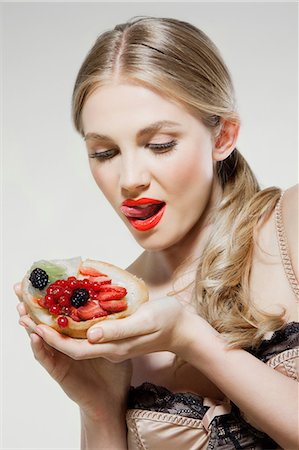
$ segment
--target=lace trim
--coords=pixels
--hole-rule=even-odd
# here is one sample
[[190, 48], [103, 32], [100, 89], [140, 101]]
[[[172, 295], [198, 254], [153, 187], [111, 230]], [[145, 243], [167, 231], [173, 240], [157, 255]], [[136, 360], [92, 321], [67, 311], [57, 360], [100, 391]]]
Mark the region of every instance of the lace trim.
[[270, 339], [264, 339], [258, 348], [251, 348], [245, 349], [250, 353], [262, 361], [266, 362], [275, 356], [283, 352], [294, 348], [299, 347], [299, 322], [289, 322], [281, 329], [275, 331]]
[[136, 445], [137, 443], [138, 450], [147, 450], [145, 444], [144, 440], [143, 440], [141, 435], [137, 427], [137, 421], [135, 420], [129, 420], [133, 418], [131, 412], [133, 411], [127, 410], [127, 411], [126, 417], [128, 425], [130, 422], [130, 428], [132, 431], [134, 436], [135, 442]]
[[293, 349], [287, 350], [277, 355], [270, 359], [267, 363], [270, 367], [275, 368], [282, 363], [294, 358], [299, 357], [299, 348], [297, 348]]
[[281, 365], [283, 365], [287, 373], [287, 375], [297, 381], [298, 381], [298, 374], [294, 360], [294, 359], [299, 358], [299, 348], [295, 348], [293, 349], [287, 350], [271, 358], [267, 363], [268, 366], [274, 369]]
[[275, 218], [279, 247], [283, 265], [287, 277], [293, 291], [298, 301], [299, 301], [299, 285], [294, 272], [292, 264], [290, 259], [285, 231], [283, 223], [282, 214], [282, 199], [285, 191], [283, 191], [276, 205], [275, 210]]
[[139, 409], [152, 411], [160, 413], [176, 414], [180, 416], [188, 417], [194, 419], [202, 420], [209, 407], [209, 406], [204, 405], [204, 401], [202, 397], [192, 393], [174, 393], [162, 386], [158, 386], [148, 382], [146, 382], [137, 387], [130, 386], [128, 401], [128, 409]]
[[[166, 388], [148, 383], [144, 383], [136, 389], [132, 387], [129, 396], [131, 399], [126, 416], [128, 425], [134, 436], [135, 444], [139, 450], [144, 450], [148, 448], [146, 444], [146, 437], [144, 437], [138, 426], [138, 419], [168, 423], [179, 426], [185, 426], [203, 431], [209, 436], [208, 445], [208, 450], [227, 450], [244, 449], [248, 450], [277, 449], [277, 444], [273, 441], [264, 433], [254, 428], [241, 417], [240, 412], [234, 404], [230, 404], [231, 408], [230, 412], [221, 411], [219, 416], [216, 410], [211, 421], [205, 426], [204, 419], [194, 418], [194, 412], [189, 409], [191, 397], [197, 398], [200, 415], [204, 417], [206, 410], [204, 406], [205, 400], [201, 397], [188, 393], [177, 394], [167, 390]], [[157, 394], [161, 404], [157, 405], [153, 393]], [[177, 404], [178, 394], [180, 399], [181, 404], [179, 408], [174, 408]], [[185, 400], [185, 408], [181, 409], [183, 400]], [[167, 405], [170, 407], [167, 412]], [[174, 445], [177, 441], [174, 438]], [[189, 410], [186, 415], [185, 410]], [[160, 407], [162, 402], [163, 408]]]
[[145, 419], [162, 422], [170, 423], [183, 426], [187, 426], [193, 428], [204, 428], [201, 420], [197, 419], [193, 419], [186, 417], [172, 414], [138, 409], [127, 410], [127, 419]]

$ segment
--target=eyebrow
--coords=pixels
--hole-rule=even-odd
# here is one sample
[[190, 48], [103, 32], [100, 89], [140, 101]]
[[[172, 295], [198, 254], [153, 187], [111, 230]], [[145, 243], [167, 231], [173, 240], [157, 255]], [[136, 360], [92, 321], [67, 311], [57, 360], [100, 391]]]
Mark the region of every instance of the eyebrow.
[[[157, 121], [138, 131], [136, 136], [138, 140], [142, 137], [150, 135], [162, 129], [163, 127], [168, 128], [173, 128], [179, 126], [180, 126], [180, 124], [176, 122], [167, 120], [163, 120], [161, 121]], [[87, 133], [84, 137], [85, 142], [86, 141], [91, 139], [99, 141], [110, 142], [114, 140], [109, 136], [106, 136], [101, 134], [90, 132], [91, 133]]]

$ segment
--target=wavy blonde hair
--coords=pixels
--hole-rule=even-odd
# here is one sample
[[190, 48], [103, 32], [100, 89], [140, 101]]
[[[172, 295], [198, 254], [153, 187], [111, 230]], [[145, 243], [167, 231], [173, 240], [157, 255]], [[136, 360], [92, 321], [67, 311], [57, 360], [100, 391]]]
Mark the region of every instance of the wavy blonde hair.
[[[235, 95], [230, 74], [217, 49], [205, 33], [189, 23], [171, 18], [161, 18], [146, 16], [137, 16], [100, 35], [84, 60], [76, 78], [72, 100], [72, 117], [76, 129], [83, 137], [82, 109], [86, 100], [97, 88], [116, 82], [125, 81], [146, 87], [180, 104], [189, 112], [200, 119], [211, 131], [215, 139], [221, 134], [222, 126], [225, 121], [239, 123], [239, 118], [236, 109]], [[211, 217], [212, 227], [210, 237], [198, 262], [192, 297], [199, 314], [226, 337], [229, 346], [246, 348], [258, 345], [266, 332], [281, 328], [284, 324], [284, 311], [280, 314], [269, 314], [258, 309], [249, 295], [249, 280], [254, 242], [254, 232], [259, 221], [268, 217], [280, 196], [281, 192], [276, 186], [261, 191], [258, 183], [248, 164], [236, 147], [227, 159], [216, 163], [215, 175], [221, 188], [221, 198]]]

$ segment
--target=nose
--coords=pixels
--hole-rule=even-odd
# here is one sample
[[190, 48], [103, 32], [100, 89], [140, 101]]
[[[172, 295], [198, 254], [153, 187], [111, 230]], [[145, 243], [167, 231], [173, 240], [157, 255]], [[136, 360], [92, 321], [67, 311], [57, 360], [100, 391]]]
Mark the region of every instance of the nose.
[[120, 176], [120, 185], [122, 190], [126, 195], [130, 194], [131, 196], [136, 195], [140, 192], [148, 188], [150, 184], [150, 172], [145, 162], [135, 155], [137, 154], [124, 156], [123, 155], [122, 160]]

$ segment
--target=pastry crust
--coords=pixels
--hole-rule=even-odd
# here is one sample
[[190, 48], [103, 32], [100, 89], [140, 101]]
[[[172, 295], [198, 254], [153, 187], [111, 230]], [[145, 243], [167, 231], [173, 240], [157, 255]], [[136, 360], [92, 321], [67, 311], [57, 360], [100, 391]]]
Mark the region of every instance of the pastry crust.
[[[112, 284], [122, 286], [127, 289], [127, 294], [124, 299], [129, 303], [127, 309], [121, 312], [98, 318], [77, 322], [68, 317], [68, 326], [64, 328], [59, 327], [57, 321], [57, 317], [48, 312], [45, 308], [41, 307], [30, 292], [30, 280], [29, 282], [30, 271], [28, 271], [22, 281], [22, 290], [23, 300], [26, 305], [26, 308], [29, 315], [36, 324], [45, 324], [53, 328], [59, 332], [75, 338], [86, 338], [87, 330], [96, 323], [106, 320], [113, 320], [126, 317], [134, 313], [142, 303], [148, 301], [148, 290], [143, 280], [138, 278], [127, 271], [109, 263], [88, 259], [81, 262], [80, 267], [92, 267], [100, 272], [108, 275], [112, 280]], [[78, 273], [72, 273], [79, 279], [86, 278]]]

